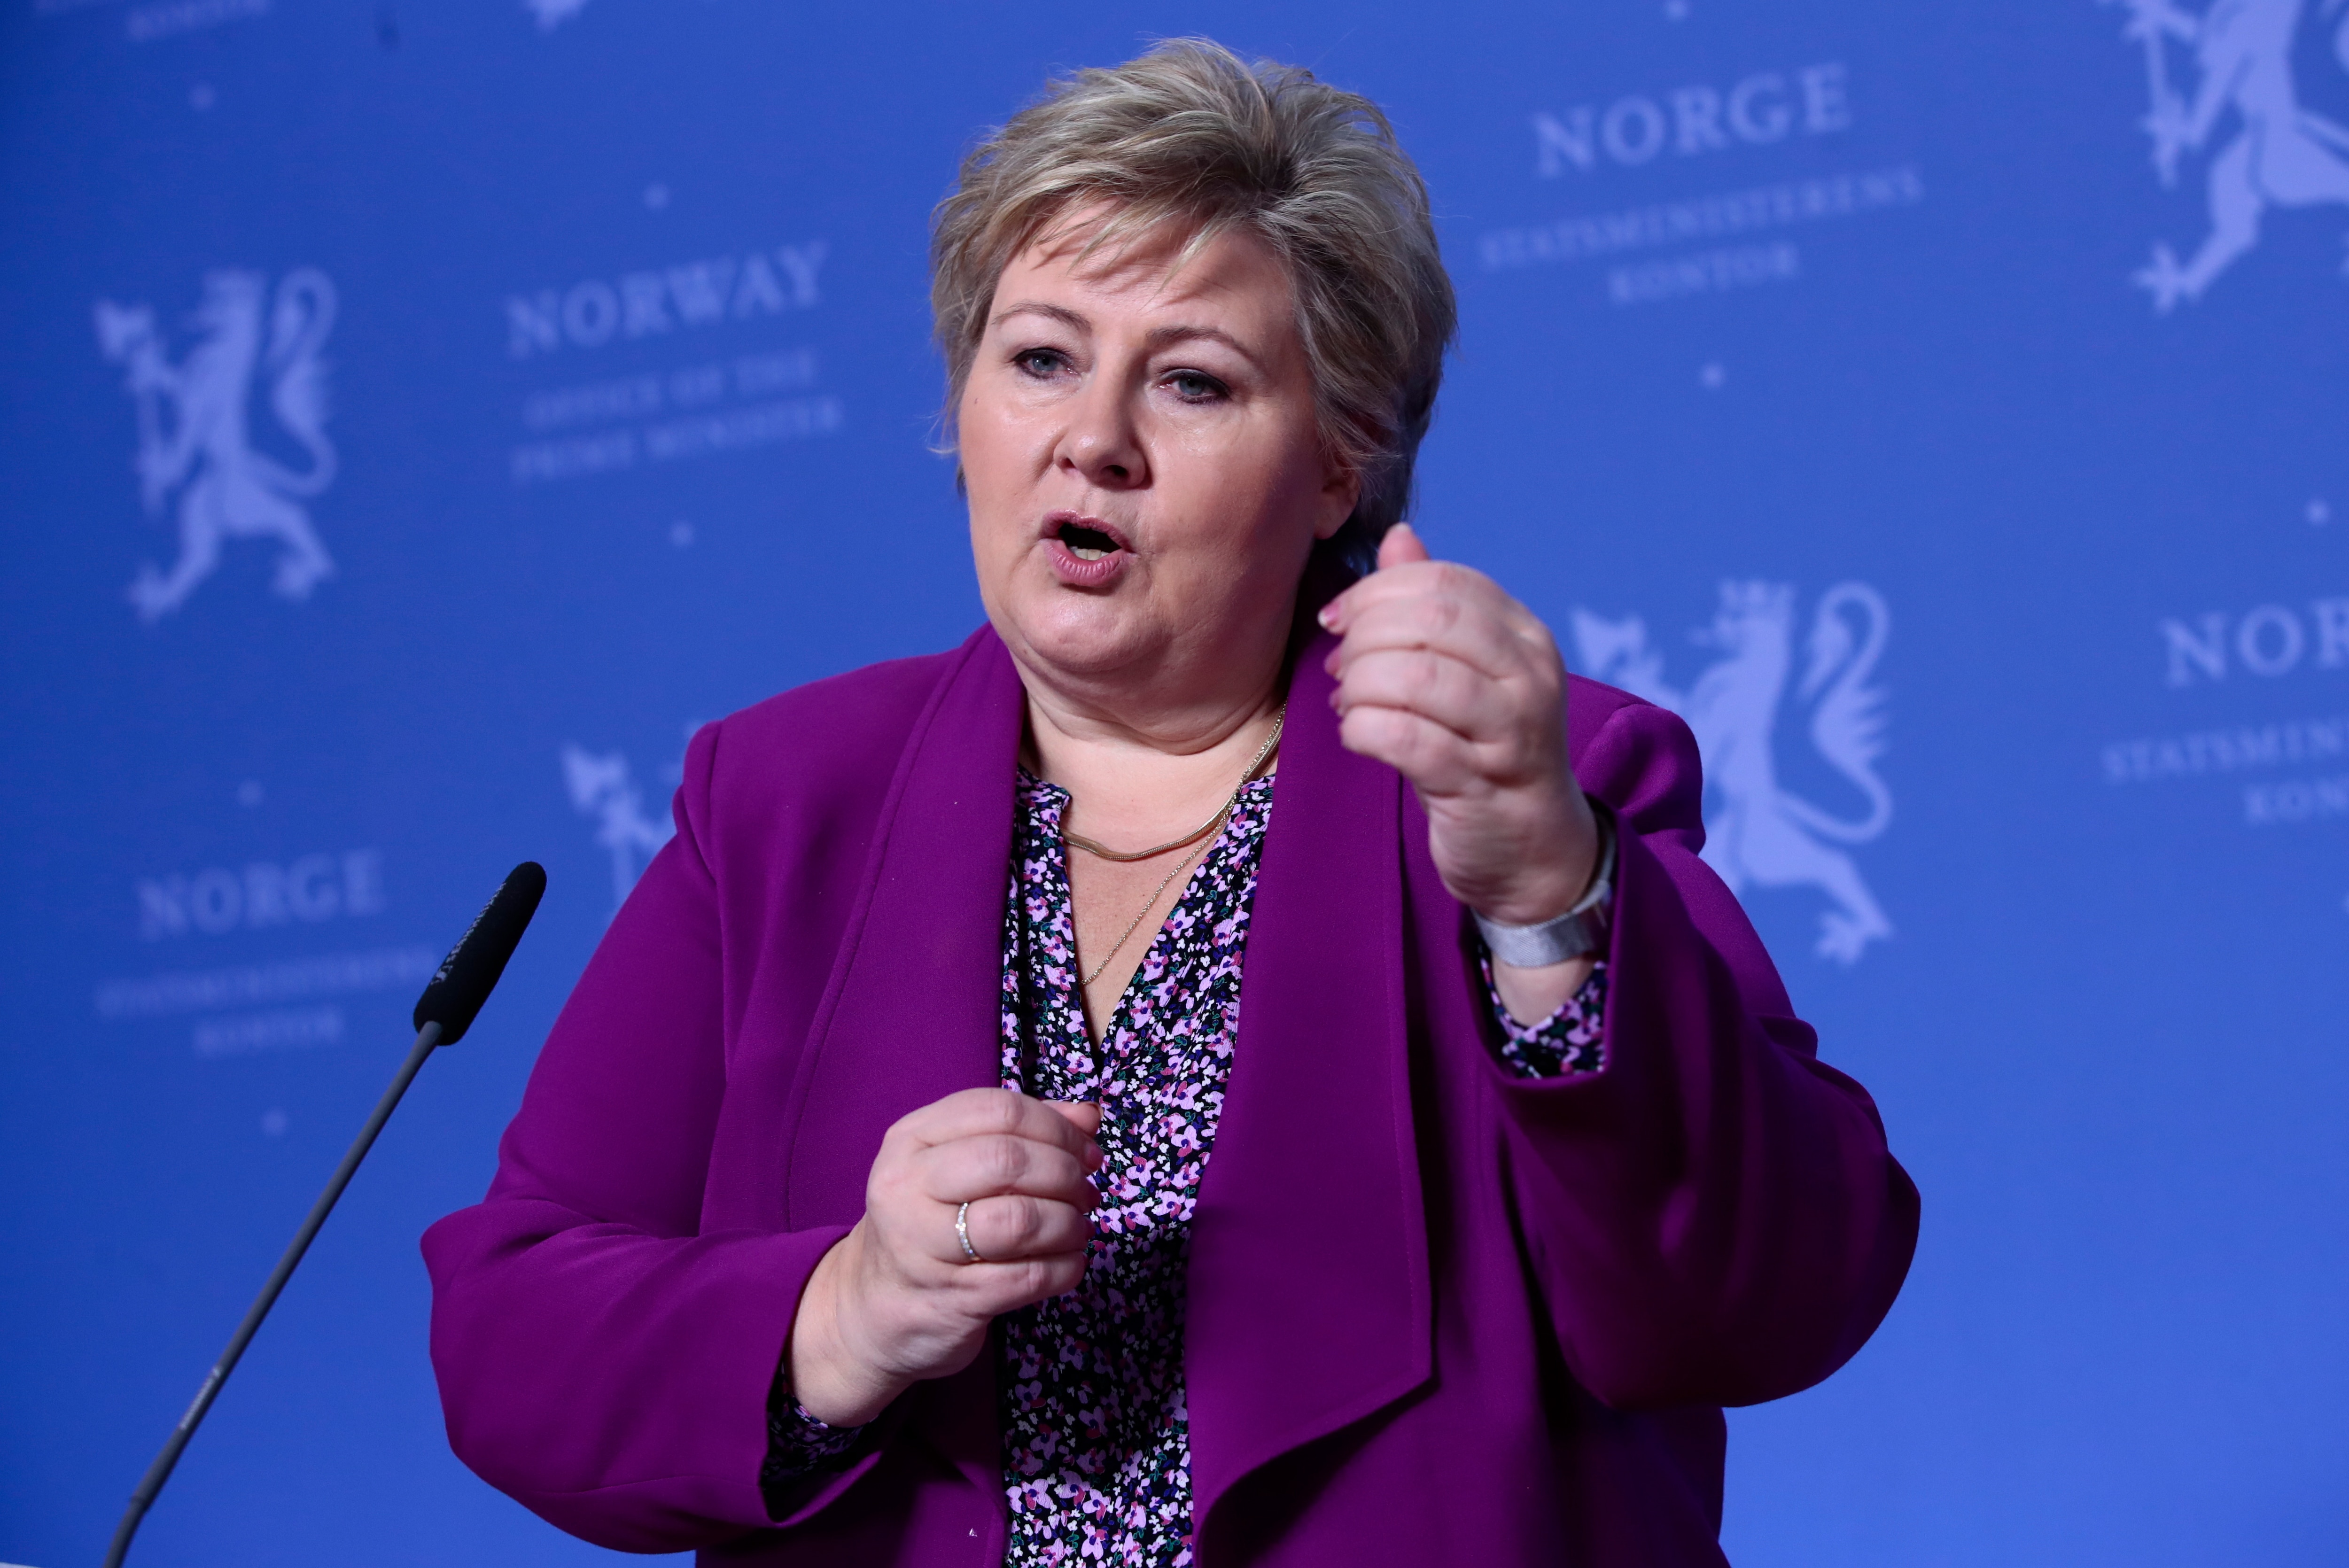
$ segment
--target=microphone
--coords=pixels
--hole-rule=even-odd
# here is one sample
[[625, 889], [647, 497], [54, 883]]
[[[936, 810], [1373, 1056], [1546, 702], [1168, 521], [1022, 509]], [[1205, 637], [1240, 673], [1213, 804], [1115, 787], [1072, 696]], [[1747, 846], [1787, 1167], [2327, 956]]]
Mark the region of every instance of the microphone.
[[431, 1024], [439, 1024], [438, 1044], [450, 1046], [460, 1040], [501, 976], [543, 896], [547, 875], [538, 863], [527, 861], [514, 868], [447, 955], [418, 999], [410, 1022], [420, 1033]]
[[411, 1017], [418, 1033], [411, 1050], [298, 1230], [224, 1350], [129, 1500], [105, 1560], [105, 1568], [120, 1568], [137, 1530], [222, 1387], [425, 1060], [436, 1047], [460, 1040], [502, 973], [543, 894], [546, 874], [537, 862], [525, 861], [513, 869], [442, 962], [419, 997]]

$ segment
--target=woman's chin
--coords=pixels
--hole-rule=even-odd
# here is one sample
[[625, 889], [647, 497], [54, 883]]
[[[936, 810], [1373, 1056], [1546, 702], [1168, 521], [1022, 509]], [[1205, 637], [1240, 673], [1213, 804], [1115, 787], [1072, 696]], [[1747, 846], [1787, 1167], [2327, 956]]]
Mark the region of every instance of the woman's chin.
[[1157, 642], [1133, 606], [1121, 598], [1056, 589], [1028, 603], [1014, 606], [1014, 627], [1030, 656], [1066, 676], [1081, 679], [1101, 678], [1146, 664]]

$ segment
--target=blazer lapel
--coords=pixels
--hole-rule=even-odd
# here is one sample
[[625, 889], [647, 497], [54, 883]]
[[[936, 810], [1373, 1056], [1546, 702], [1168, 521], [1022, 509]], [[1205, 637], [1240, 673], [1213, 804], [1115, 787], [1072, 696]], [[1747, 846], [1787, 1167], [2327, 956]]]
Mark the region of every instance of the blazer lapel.
[[991, 630], [983, 629], [968, 642], [913, 730], [890, 785], [864, 888], [810, 1033], [782, 1148], [788, 1228], [853, 1222], [862, 1212], [867, 1172], [885, 1130], [905, 1114], [958, 1090], [998, 1083], [1001, 932], [1023, 699], [1016, 668]]
[[1299, 650], [1245, 956], [1238, 1038], [1216, 1141], [1193, 1225], [1185, 1348], [1195, 1518], [1203, 1526], [1216, 1501], [1242, 1475], [1281, 1453], [1348, 1424], [1419, 1387], [1432, 1373], [1432, 1310], [1425, 1228], [1411, 1109], [1401, 850], [1402, 779], [1392, 769], [1342, 749], [1322, 662], [1334, 643], [1323, 634]]
[[[959, 1090], [999, 1083], [1001, 934], [1023, 699], [1015, 666], [993, 631], [983, 628], [970, 639], [915, 727], [891, 785], [861, 898], [811, 1032], [783, 1151], [788, 1227], [852, 1223], [863, 1212], [866, 1176], [886, 1128], [909, 1112]], [[996, 1518], [989, 1534], [999, 1553], [1004, 1507], [990, 1353], [957, 1376], [920, 1387], [907, 1411], [908, 1426], [967, 1478]]]

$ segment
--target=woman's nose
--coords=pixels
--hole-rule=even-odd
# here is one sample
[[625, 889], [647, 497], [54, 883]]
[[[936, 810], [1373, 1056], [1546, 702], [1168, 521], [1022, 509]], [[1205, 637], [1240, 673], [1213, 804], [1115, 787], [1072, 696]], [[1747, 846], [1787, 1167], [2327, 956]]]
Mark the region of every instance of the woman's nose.
[[1131, 407], [1121, 388], [1108, 377], [1095, 375], [1076, 398], [1056, 457], [1060, 464], [1100, 489], [1132, 490], [1148, 481], [1148, 465]]

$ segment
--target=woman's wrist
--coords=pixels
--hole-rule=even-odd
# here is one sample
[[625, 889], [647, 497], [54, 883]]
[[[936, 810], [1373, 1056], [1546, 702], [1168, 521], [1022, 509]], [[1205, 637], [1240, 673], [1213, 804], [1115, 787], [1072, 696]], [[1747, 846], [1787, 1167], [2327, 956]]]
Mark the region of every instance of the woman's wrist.
[[[1557, 885], [1521, 899], [1516, 907], [1549, 911], [1528, 919], [1501, 917], [1476, 908], [1477, 923], [1488, 944], [1494, 985], [1510, 1018], [1529, 1027], [1557, 1013], [1587, 982], [1603, 951], [1613, 859], [1609, 826], [1599, 820], [1598, 810], [1578, 789], [1572, 799], [1580, 818], [1589, 825], [1590, 841], [1587, 854], [1575, 859], [1576, 871], [1551, 881]], [[1570, 894], [1557, 890], [1567, 885], [1576, 890]]]
[[909, 1385], [912, 1379], [895, 1379], [853, 1352], [843, 1335], [848, 1320], [843, 1310], [845, 1282], [853, 1275], [856, 1252], [864, 1243], [862, 1222], [820, 1259], [802, 1294], [786, 1352], [792, 1397], [806, 1414], [833, 1428], [859, 1427], [873, 1419]]
[[1561, 806], [1549, 809], [1553, 826], [1543, 831], [1525, 833], [1519, 841], [1525, 847], [1512, 858], [1506, 879], [1464, 902], [1481, 919], [1508, 925], [1534, 925], [1565, 913], [1584, 899], [1601, 872], [1603, 838], [1593, 806], [1577, 788]]

